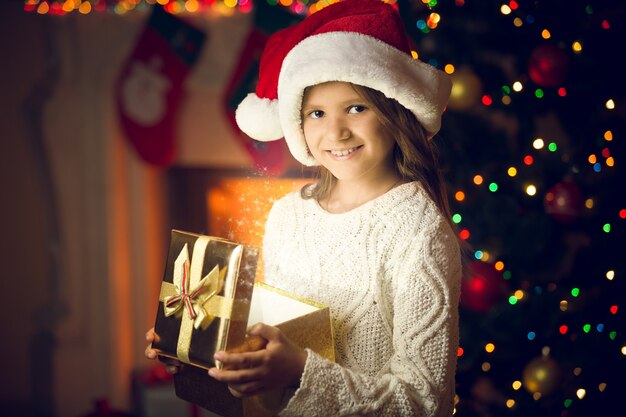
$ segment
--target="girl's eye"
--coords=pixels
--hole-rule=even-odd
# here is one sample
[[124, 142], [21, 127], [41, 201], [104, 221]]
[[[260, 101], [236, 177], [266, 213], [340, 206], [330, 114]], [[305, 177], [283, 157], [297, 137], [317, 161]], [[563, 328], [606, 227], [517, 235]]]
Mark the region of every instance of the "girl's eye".
[[366, 110], [366, 106], [362, 105], [354, 105], [349, 107], [348, 112], [349, 113], [355, 114], [356, 113], [360, 113]]
[[324, 116], [324, 112], [320, 110], [314, 110], [309, 113], [309, 117], [310, 117], [313, 119], [318, 119]]

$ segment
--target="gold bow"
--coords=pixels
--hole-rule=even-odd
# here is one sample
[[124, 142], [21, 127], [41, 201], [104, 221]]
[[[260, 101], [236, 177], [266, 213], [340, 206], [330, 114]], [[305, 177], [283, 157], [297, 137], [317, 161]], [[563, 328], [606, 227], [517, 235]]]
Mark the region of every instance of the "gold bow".
[[204, 306], [207, 301], [222, 290], [226, 268], [220, 270], [217, 264], [198, 284], [191, 288], [190, 265], [187, 243], [186, 243], [174, 263], [173, 284], [165, 283], [169, 287], [161, 297], [164, 304], [164, 311], [166, 318], [179, 312], [183, 314], [187, 313], [190, 319], [192, 319], [195, 329], [205, 329], [215, 317], [213, 314], [208, 313]]

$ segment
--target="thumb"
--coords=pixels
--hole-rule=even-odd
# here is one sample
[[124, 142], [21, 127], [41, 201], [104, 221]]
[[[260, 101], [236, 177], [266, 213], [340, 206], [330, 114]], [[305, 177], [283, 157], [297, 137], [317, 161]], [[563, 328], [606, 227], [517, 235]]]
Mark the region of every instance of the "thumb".
[[278, 339], [280, 337], [281, 333], [279, 329], [273, 326], [270, 326], [263, 323], [256, 323], [247, 333], [252, 336], [259, 336], [269, 341]]

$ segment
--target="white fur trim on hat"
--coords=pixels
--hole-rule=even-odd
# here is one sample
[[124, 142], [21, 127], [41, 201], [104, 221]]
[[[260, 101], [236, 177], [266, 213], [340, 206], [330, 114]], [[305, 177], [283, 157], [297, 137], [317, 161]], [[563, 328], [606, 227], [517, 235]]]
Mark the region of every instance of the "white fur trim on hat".
[[[308, 152], [301, 125], [301, 109], [304, 89], [309, 86], [331, 81], [342, 81], [369, 87], [379, 91], [389, 98], [393, 98], [413, 113], [430, 135], [434, 135], [440, 129], [442, 113], [450, 94], [451, 82], [446, 74], [371, 36], [353, 32], [328, 32], [306, 38], [299, 43], [288, 53], [283, 62], [278, 83], [278, 112], [283, 134], [291, 152], [296, 159], [308, 167], [319, 164]], [[264, 119], [263, 123], [268, 123], [269, 119]]]
[[260, 141], [270, 141], [277, 140], [283, 137], [283, 134], [279, 118], [277, 100], [272, 100], [265, 98], [260, 98], [254, 93], [249, 93], [246, 97], [239, 105], [234, 116], [240, 129], [249, 136]]

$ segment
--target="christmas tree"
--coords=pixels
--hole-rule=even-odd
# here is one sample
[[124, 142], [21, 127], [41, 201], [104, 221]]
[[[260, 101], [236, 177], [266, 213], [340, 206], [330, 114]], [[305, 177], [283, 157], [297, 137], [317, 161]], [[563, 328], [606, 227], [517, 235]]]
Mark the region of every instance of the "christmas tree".
[[454, 80], [453, 92], [437, 142], [448, 179], [453, 219], [467, 245], [467, 273], [462, 286], [461, 311], [461, 337], [458, 358], [456, 416], [582, 416], [614, 414], [623, 408], [619, 397], [624, 387], [622, 376], [626, 366], [622, 303], [625, 298], [623, 233], [626, 219], [626, 202], [622, 190], [625, 127], [624, 84], [618, 63], [623, 46], [625, 5], [619, 2], [549, 1], [519, 2], [457, 0], [439, 4], [435, 0], [425, 3], [418, 1], [398, 1], [398, 6], [415, 43], [419, 58], [449, 72]]

